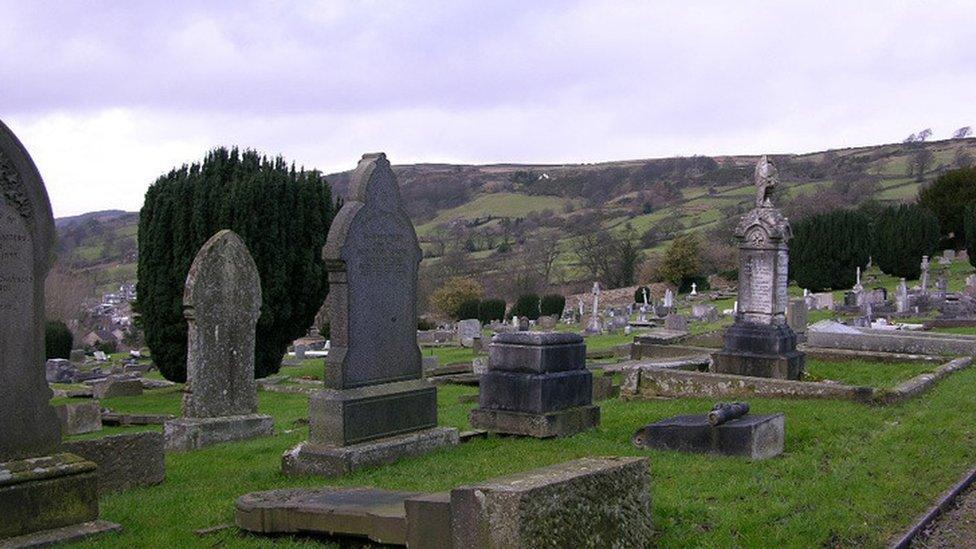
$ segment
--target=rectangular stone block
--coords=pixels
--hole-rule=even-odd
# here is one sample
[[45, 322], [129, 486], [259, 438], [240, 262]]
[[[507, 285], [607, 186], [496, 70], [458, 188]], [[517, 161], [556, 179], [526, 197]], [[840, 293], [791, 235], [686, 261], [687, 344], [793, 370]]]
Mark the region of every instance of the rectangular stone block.
[[92, 385], [94, 398], [99, 399], [126, 396], [137, 396], [143, 394], [143, 387], [140, 379], [115, 379], [110, 377]]
[[0, 463], [0, 545], [4, 545], [2, 539], [97, 520], [98, 506], [96, 467], [94, 463], [69, 453]]
[[273, 435], [273, 418], [267, 415], [253, 414], [252, 415], [219, 417], [213, 418], [180, 418], [168, 421], [164, 425], [165, 449], [172, 452], [189, 451], [220, 443], [238, 441]]
[[782, 413], [763, 415], [747, 415], [714, 427], [710, 424], [706, 415], [691, 415], [677, 416], [650, 424], [638, 431], [633, 441], [636, 446], [650, 449], [671, 450], [747, 457], [753, 459], [766, 459], [782, 454], [785, 436], [785, 419]]
[[62, 435], [72, 435], [88, 433], [98, 431], [102, 429], [101, 414], [98, 402], [71, 403], [60, 405], [55, 408], [61, 425]]
[[648, 547], [653, 545], [652, 530], [649, 461], [643, 458], [608, 457], [604, 458], [586, 458], [454, 489], [451, 493], [453, 547], [468, 549], [498, 548], [603, 547]]
[[510, 334], [500, 334], [495, 336], [489, 348], [489, 370], [532, 373], [536, 374], [585, 369], [586, 349], [581, 337], [576, 334], [537, 332], [518, 332]]
[[425, 380], [406, 381], [344, 390], [327, 389], [310, 396], [310, 432], [309, 441], [313, 444], [338, 446], [363, 442], [413, 431], [437, 427], [436, 388]]
[[451, 492], [441, 492], [413, 497], [404, 500], [407, 527], [406, 546], [411, 549], [439, 549], [444, 547], [452, 538]]
[[459, 434], [457, 429], [442, 427], [428, 429], [347, 446], [338, 446], [317, 445], [310, 442], [304, 442], [284, 453], [282, 457], [282, 472], [287, 476], [304, 475], [315, 475], [327, 477], [337, 477], [362, 468], [392, 463], [404, 457], [424, 454], [442, 448], [456, 446], [459, 442]]
[[738, 352], [723, 351], [713, 353], [711, 369], [713, 373], [780, 379], [798, 380], [803, 377], [805, 362], [805, 355], [801, 352], [795, 351], [778, 355], [762, 355]]
[[539, 414], [552, 412], [580, 406], [589, 405], [592, 401], [592, 373], [587, 370], [579, 370], [538, 375], [491, 370], [481, 377], [480, 387], [479, 406], [484, 409], [505, 410]]
[[67, 451], [87, 459], [97, 465], [98, 487], [100, 495], [123, 491], [136, 487], [157, 485], [163, 482], [165, 477], [164, 446], [164, 434], [157, 432], [144, 432], [140, 433], [114, 435], [95, 439], [66, 442], [63, 447]]
[[600, 407], [589, 405], [542, 414], [533, 414], [502, 410], [494, 410], [477, 408], [470, 411], [469, 420], [473, 428], [498, 433], [545, 438], [569, 436], [594, 428], [600, 424]]

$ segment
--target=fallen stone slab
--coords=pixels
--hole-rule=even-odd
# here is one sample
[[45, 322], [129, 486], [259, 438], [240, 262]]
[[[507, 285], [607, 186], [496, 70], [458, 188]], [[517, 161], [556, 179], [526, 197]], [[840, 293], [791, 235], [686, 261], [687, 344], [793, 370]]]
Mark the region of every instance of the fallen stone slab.
[[941, 366], [933, 372], [919, 375], [900, 384], [893, 389], [878, 391], [877, 400], [884, 404], [893, 404], [911, 399], [921, 394], [930, 388], [938, 381], [955, 372], [971, 366], [972, 357], [961, 357], [953, 360]]
[[162, 434], [157, 432], [143, 432], [139, 433], [113, 435], [95, 439], [64, 442], [64, 451], [80, 456], [97, 465], [98, 490], [100, 495], [128, 490], [137, 487], [158, 485], [164, 481], [165, 475], [163, 440]]
[[171, 452], [181, 452], [190, 451], [221, 443], [241, 441], [273, 435], [274, 423], [272, 416], [259, 414], [248, 414], [236, 416], [225, 416], [206, 418], [190, 418], [182, 417], [165, 422], [164, 426], [165, 450]]
[[319, 489], [287, 489], [247, 494], [236, 499], [235, 522], [239, 528], [252, 532], [267, 534], [313, 534], [333, 536], [350, 536], [365, 537], [378, 543], [405, 545], [407, 533], [406, 516], [404, 501], [409, 498], [424, 495], [416, 492], [399, 492], [368, 488], [323, 488]]
[[263, 534], [291, 534], [364, 537], [376, 543], [406, 545], [412, 549], [458, 549], [582, 547], [647, 547], [652, 537], [649, 461], [645, 458], [608, 457], [581, 459], [457, 488], [449, 492], [421, 493], [362, 488], [285, 489], [247, 494], [236, 499], [235, 522], [240, 529]]
[[110, 377], [92, 383], [93, 396], [97, 399], [103, 399], [116, 397], [135, 396], [143, 395], [143, 386], [141, 381], [135, 378], [117, 379]]
[[122, 531], [122, 525], [103, 520], [89, 521], [15, 537], [0, 539], [0, 546], [4, 549], [11, 549], [43, 547], [79, 542], [94, 536], [111, 533], [117, 533]]
[[62, 435], [70, 435], [83, 434], [102, 430], [101, 411], [97, 402], [90, 401], [88, 402], [63, 404], [56, 407], [55, 410], [61, 423]]
[[803, 345], [797, 347], [809, 357], [822, 360], [863, 360], [869, 362], [935, 362], [940, 363], [945, 361], [945, 356], [874, 351], [864, 351], [858, 350], [815, 347]]
[[821, 321], [808, 327], [807, 342], [811, 347], [835, 348], [859, 350], [931, 355], [976, 355], [976, 337], [963, 335], [928, 332], [881, 330], [862, 328], [855, 328], [825, 321]]
[[674, 416], [648, 425], [638, 430], [632, 438], [633, 443], [637, 448], [664, 450], [673, 450], [697, 453], [707, 453], [730, 456], [739, 456], [759, 460], [771, 458], [781, 454], [783, 450], [785, 437], [785, 419], [783, 413], [754, 415], [749, 414], [715, 426], [710, 423], [707, 414]]
[[151, 425], [162, 425], [176, 417], [169, 414], [127, 414], [114, 412], [110, 410], [103, 410], [101, 414], [101, 420], [103, 425], [112, 426]]

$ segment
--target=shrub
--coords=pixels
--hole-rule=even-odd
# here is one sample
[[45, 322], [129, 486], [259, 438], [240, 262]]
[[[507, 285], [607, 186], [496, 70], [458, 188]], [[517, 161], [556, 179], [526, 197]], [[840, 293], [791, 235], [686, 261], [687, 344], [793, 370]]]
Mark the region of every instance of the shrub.
[[683, 234], [675, 238], [667, 249], [660, 271], [662, 279], [679, 286], [684, 279], [701, 275], [700, 243], [697, 236], [693, 234]]
[[864, 267], [868, 263], [871, 238], [867, 220], [858, 212], [841, 210], [809, 217], [797, 223], [793, 228], [794, 237], [790, 245], [790, 276], [802, 288], [817, 291], [851, 288], [856, 281], [856, 267]]
[[117, 352], [117, 343], [113, 341], [107, 341], [105, 342], [100, 342], [95, 345], [95, 350], [103, 352], [107, 355]]
[[526, 294], [518, 297], [510, 312], [510, 316], [526, 317], [531, 320], [537, 320], [540, 315], [540, 300], [538, 296], [534, 294]]
[[565, 297], [559, 294], [550, 294], [543, 296], [540, 302], [540, 311], [542, 316], [550, 316], [552, 315], [561, 316], [565, 308], [566, 301]]
[[678, 293], [690, 293], [693, 282], [696, 286], [696, 292], [702, 292], [710, 289], [710, 286], [707, 277], [703, 276], [686, 276], [688, 277], [683, 277], [678, 285]]
[[65, 323], [61, 321], [47, 321], [45, 328], [45, 341], [46, 359], [52, 359], [56, 358], [65, 359], [69, 359], [73, 344], [73, 335]]
[[418, 330], [426, 331], [435, 329], [438, 326], [434, 322], [421, 316], [418, 320]]
[[976, 166], [948, 171], [941, 175], [930, 185], [919, 193], [919, 205], [931, 211], [937, 216], [943, 236], [953, 235], [954, 246], [958, 249], [967, 244], [965, 233], [965, 208], [976, 203]]
[[464, 301], [460, 304], [452, 317], [456, 320], [473, 319], [478, 318], [481, 300], [477, 299], [469, 299]]
[[505, 319], [506, 303], [503, 299], [487, 299], [482, 301], [479, 306], [478, 318], [483, 324], [487, 324], [493, 321], [499, 321]]
[[892, 276], [910, 279], [917, 279], [921, 272], [920, 262], [923, 255], [933, 255], [937, 250], [940, 240], [939, 219], [928, 210], [917, 205], [901, 205], [887, 208], [877, 216], [874, 234], [874, 250], [872, 257], [882, 271]]
[[480, 300], [483, 294], [483, 288], [476, 280], [466, 277], [453, 277], [448, 280], [431, 294], [430, 303], [433, 309], [447, 317], [458, 320], [457, 314], [462, 303], [473, 300]]
[[232, 229], [244, 240], [257, 266], [262, 287], [263, 303], [256, 330], [255, 377], [263, 377], [278, 371], [287, 346], [307, 332], [327, 293], [326, 273], [321, 254], [335, 209], [330, 188], [320, 172], [297, 170], [281, 157], [270, 159], [252, 150], [218, 148], [207, 154], [203, 161], [173, 170], [157, 179], [146, 193], [138, 227], [138, 293], [137, 312], [156, 365], [167, 380], [181, 382], [186, 380], [187, 323], [183, 315], [182, 301], [187, 272], [200, 247], [220, 229]]

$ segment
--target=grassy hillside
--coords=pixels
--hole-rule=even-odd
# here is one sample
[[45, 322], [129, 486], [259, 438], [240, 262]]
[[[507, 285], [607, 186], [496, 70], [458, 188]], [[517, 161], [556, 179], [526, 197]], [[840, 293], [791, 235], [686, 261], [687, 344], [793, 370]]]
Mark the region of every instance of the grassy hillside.
[[[558, 255], [550, 282], [556, 284], [587, 278], [574, 256], [574, 234], [591, 230], [634, 231], [647, 251], [660, 250], [680, 233], [714, 231], [720, 235], [753, 201], [752, 171], [757, 155], [671, 158], [565, 165], [469, 165], [423, 164], [394, 166], [408, 209], [423, 243], [426, 268], [458, 274], [462, 272], [477, 273], [492, 283], [492, 274], [516, 274], [524, 263], [535, 261], [528, 255], [533, 244], [546, 237], [559, 239]], [[776, 200], [794, 220], [818, 208], [832, 208], [871, 198], [886, 202], [912, 201], [921, 186], [968, 157], [976, 157], [976, 139], [938, 141], [912, 145], [893, 144], [772, 157], [782, 176]], [[59, 265], [91, 275], [100, 291], [135, 278], [137, 213], [106, 211], [57, 220]], [[351, 171], [328, 176], [338, 195], [346, 195]], [[921, 173], [908, 171], [921, 150], [929, 159]], [[518, 276], [504, 276], [499, 283], [518, 283]]]

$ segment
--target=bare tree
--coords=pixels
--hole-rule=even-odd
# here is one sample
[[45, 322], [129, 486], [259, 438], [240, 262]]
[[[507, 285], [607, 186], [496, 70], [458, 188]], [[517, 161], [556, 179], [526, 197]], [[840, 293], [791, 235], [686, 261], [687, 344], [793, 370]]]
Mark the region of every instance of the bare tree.
[[924, 147], [920, 147], [912, 156], [907, 163], [907, 175], [915, 177], [916, 181], [922, 181], [925, 173], [930, 166], [934, 157], [931, 151]]
[[905, 144], [909, 144], [914, 143], [918, 141], [917, 135], [913, 133], [903, 140], [904, 145]]
[[932, 130], [930, 128], [926, 128], [921, 131], [917, 134], [917, 141], [922, 142], [926, 141], [932, 134]]
[[618, 235], [614, 235], [596, 226], [581, 232], [576, 242], [576, 254], [581, 264], [593, 278], [601, 281], [611, 288], [622, 287], [633, 284], [637, 270], [643, 259], [643, 255], [637, 235], [631, 230]]
[[94, 284], [90, 277], [83, 273], [71, 271], [59, 266], [50, 271], [45, 281], [45, 313], [48, 319], [66, 321], [80, 319], [83, 315], [83, 305], [85, 300], [94, 295]]
[[973, 134], [972, 130], [970, 126], [965, 126], [960, 128], [953, 133], [952, 139], [963, 139], [971, 137]]

